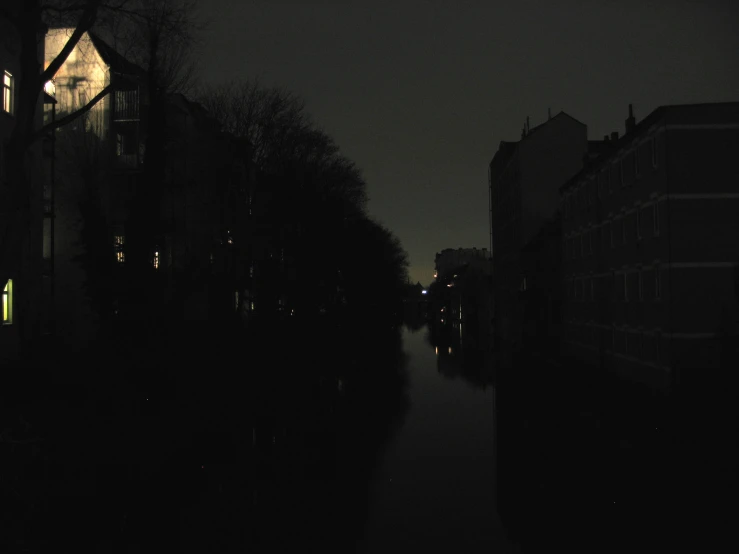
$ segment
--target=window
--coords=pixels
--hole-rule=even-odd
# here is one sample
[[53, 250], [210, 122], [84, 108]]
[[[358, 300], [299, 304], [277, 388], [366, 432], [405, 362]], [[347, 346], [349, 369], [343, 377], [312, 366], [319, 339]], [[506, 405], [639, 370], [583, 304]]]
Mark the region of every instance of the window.
[[633, 160], [634, 174], [636, 178], [640, 175], [639, 158], [639, 153], [638, 146], [637, 146], [633, 153]]
[[654, 234], [654, 236], [659, 236], [660, 231], [659, 218], [659, 209], [658, 200], [655, 200], [653, 211]]
[[3, 110], [9, 114], [14, 114], [14, 77], [8, 71], [4, 71], [3, 80]]
[[238, 312], [239, 306], [239, 292], [238, 290], [234, 292], [235, 306], [235, 308]]
[[661, 362], [661, 354], [660, 350], [661, 350], [660, 346], [661, 340], [661, 335], [658, 331], [656, 334], [655, 332], [655, 357], [657, 362]]
[[641, 268], [638, 272], [638, 298], [641, 302], [643, 299], [643, 278]]
[[593, 242], [592, 238], [595, 231], [593, 228], [588, 234], [588, 251], [592, 256], [593, 250]]
[[605, 176], [609, 195], [613, 193], [612, 187], [611, 174], [610, 167], [608, 167], [605, 172]]
[[612, 298], [615, 300], [617, 297], [616, 293], [617, 285], [616, 278], [616, 274], [614, 270], [612, 270], [611, 273], [611, 280], [610, 280], [612, 291]]
[[655, 277], [655, 299], [661, 299], [661, 276], [659, 264], [657, 264], [654, 269]]
[[624, 187], [625, 185], [624, 166], [623, 159], [621, 159], [618, 166], [619, 180], [621, 187]]
[[641, 240], [641, 208], [637, 205], [636, 212], [636, 237], [637, 241]]
[[613, 226], [613, 222], [610, 222], [609, 224], [610, 240], [610, 244], [611, 248], [614, 248], [615, 244], [614, 239]]
[[611, 350], [615, 352], [615, 325], [612, 325], [610, 332], [610, 336]]
[[624, 271], [622, 280], [623, 284], [623, 298], [624, 302], [628, 302], [629, 298], [628, 293], [628, 282], [627, 273], [625, 272]]
[[622, 233], [622, 244], [625, 245], [627, 241], [627, 221], [626, 216], [624, 216], [621, 221]]
[[[254, 263], [250, 264], [249, 273], [249, 275], [252, 279], [254, 276]], [[434, 273], [434, 277], [436, 278], [437, 274], [436, 270]]]
[[590, 283], [590, 300], [593, 301], [595, 300], [595, 296], [594, 287], [595, 278], [591, 278]]
[[657, 150], [656, 145], [656, 137], [652, 137], [650, 140], [650, 149], [652, 166], [655, 168], [658, 166]]
[[586, 207], [590, 207], [591, 203], [590, 192], [590, 186], [588, 182], [585, 186], [585, 195]]
[[584, 241], [582, 233], [579, 238], [579, 253], [581, 258], [585, 257], [584, 256]]
[[159, 250], [155, 250], [154, 252], [153, 259], [153, 265], [154, 269], [159, 269], [160, 263], [160, 257]]
[[628, 341], [629, 332], [625, 330], [624, 333], [624, 353], [628, 355], [629, 354]]
[[13, 280], [9, 279], [5, 284], [2, 295], [2, 321], [3, 325], [9, 325], [13, 323]]
[[122, 263], [125, 261], [124, 242], [124, 236], [119, 235], [114, 237], [114, 246], [116, 254], [116, 260], [118, 263]]

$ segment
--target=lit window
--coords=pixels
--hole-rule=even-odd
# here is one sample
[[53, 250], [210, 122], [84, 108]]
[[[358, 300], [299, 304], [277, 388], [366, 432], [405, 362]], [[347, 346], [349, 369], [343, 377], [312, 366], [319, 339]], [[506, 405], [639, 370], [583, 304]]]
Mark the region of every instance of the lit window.
[[653, 211], [654, 232], [654, 236], [658, 236], [660, 231], [659, 218], [659, 209], [658, 202], [659, 201], [655, 200]]
[[254, 263], [250, 264], [249, 273], [249, 275], [252, 279], [254, 276]]
[[159, 252], [157, 249], [154, 253], [153, 261], [153, 265], [155, 269], [159, 269], [160, 261], [160, 257]]
[[235, 309], [238, 310], [239, 308], [239, 291], [235, 291], [234, 293], [235, 305]]
[[227, 243], [230, 245], [234, 244], [233, 243], [233, 238], [231, 233], [230, 230], [227, 230]]
[[13, 280], [9, 279], [5, 284], [2, 295], [2, 313], [3, 319], [2, 321], [5, 326], [13, 323]]
[[255, 307], [253, 300], [250, 304], [250, 310], [253, 311], [254, 311]]
[[14, 108], [14, 78], [11, 73], [5, 70], [3, 78], [3, 110], [9, 114], [13, 114]]
[[124, 236], [119, 235], [114, 237], [114, 243], [116, 255], [116, 259], [118, 263], [122, 263], [125, 261], [124, 242]]

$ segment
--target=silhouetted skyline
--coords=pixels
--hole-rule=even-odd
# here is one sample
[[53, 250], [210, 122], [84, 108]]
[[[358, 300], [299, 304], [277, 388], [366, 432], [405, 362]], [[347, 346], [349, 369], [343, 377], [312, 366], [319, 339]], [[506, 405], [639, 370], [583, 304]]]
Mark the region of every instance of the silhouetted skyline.
[[211, 0], [203, 10], [210, 22], [201, 51], [200, 76], [205, 83], [259, 77], [264, 84], [283, 86], [304, 98], [309, 112], [363, 171], [368, 184], [369, 212], [398, 236], [411, 257], [410, 279], [427, 284], [433, 279], [434, 254], [446, 247], [488, 247], [487, 166], [501, 140], [518, 140], [527, 115], [533, 127], [562, 110], [586, 124], [592, 140], [616, 130], [622, 135], [629, 102], [633, 104], [637, 122], [660, 105], [726, 101], [739, 99], [739, 75], [734, 69], [739, 40], [735, 32], [739, 9], [726, 1], [694, 2], [560, 2], [555, 6], [543, 1], [454, 3], [410, 0], [402, 2], [330, 1], [304, 3], [281, 0], [241, 3]]

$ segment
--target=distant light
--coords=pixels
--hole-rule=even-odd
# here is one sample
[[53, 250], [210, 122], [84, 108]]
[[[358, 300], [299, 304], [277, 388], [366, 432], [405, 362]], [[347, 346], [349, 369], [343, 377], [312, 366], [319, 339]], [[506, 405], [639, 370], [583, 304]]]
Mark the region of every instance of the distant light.
[[423, 295], [427, 294], [427, 290], [422, 290], [422, 294], [425, 294]]
[[435, 349], [435, 352], [437, 356], [438, 354], [438, 345]]
[[452, 350], [451, 345], [448, 349], [448, 353], [451, 354], [452, 354]]

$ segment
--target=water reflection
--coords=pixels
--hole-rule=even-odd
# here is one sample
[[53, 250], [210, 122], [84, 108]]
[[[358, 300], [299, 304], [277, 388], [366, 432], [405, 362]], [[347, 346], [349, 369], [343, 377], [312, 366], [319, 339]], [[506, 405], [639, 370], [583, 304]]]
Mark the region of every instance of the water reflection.
[[98, 551], [217, 552], [235, 551], [284, 552], [299, 546], [325, 552], [352, 552], [362, 533], [367, 513], [369, 488], [378, 458], [409, 410], [408, 379], [400, 329], [366, 322], [354, 325], [315, 322], [310, 325], [283, 324], [253, 329], [248, 337], [220, 334], [212, 330], [184, 330], [161, 350], [171, 353], [167, 363], [151, 364], [152, 356], [138, 360], [130, 354], [131, 363], [90, 372], [85, 385], [61, 396], [46, 395], [49, 413], [57, 414], [50, 437], [58, 437], [49, 458], [54, 470], [53, 496], [36, 505], [33, 521], [40, 521], [49, 537], [79, 537], [82, 522], [89, 526]]
[[464, 332], [462, 323], [457, 322], [450, 324], [439, 322], [430, 321], [425, 335], [425, 342], [434, 347], [437, 358], [437, 370], [445, 377], [449, 379], [461, 379], [476, 388], [485, 389], [493, 385], [493, 355], [489, 342], [484, 337], [476, 336]]
[[412, 407], [395, 439], [391, 441], [374, 484], [371, 508], [365, 540], [360, 551], [367, 554], [394, 552], [508, 552], [512, 551], [495, 510], [495, 459], [493, 395], [484, 372], [472, 352], [461, 346], [458, 340], [433, 344], [441, 329], [432, 325], [418, 330], [407, 327], [403, 334], [405, 349], [408, 353]]

